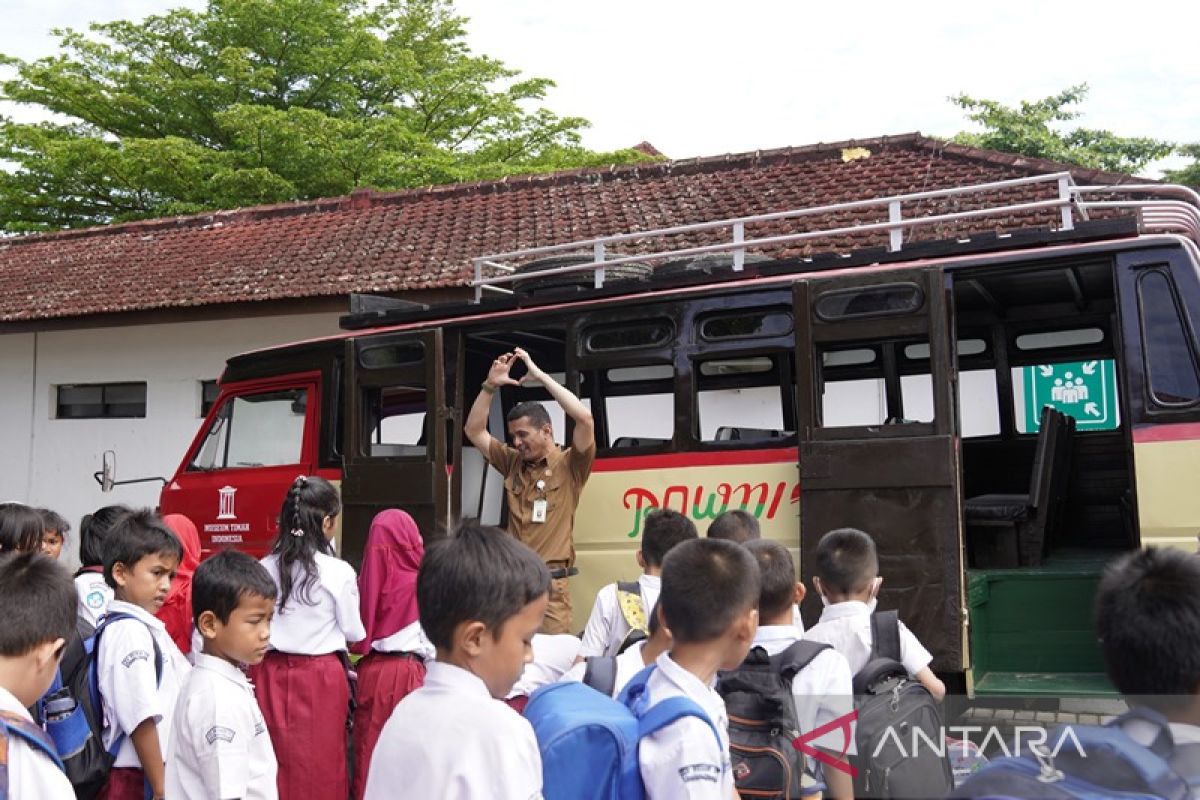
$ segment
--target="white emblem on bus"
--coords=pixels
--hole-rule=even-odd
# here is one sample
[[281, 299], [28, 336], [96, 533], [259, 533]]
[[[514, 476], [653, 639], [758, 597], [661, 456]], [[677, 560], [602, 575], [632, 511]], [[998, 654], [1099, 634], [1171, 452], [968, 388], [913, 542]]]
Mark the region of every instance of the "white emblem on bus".
[[232, 519], [236, 518], [235, 507], [235, 494], [237, 489], [227, 485], [219, 490], [219, 511], [217, 519]]

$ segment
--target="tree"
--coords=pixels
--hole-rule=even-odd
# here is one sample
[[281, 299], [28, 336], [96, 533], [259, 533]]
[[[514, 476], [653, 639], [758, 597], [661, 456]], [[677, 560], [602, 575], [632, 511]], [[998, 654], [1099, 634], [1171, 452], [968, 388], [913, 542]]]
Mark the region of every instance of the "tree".
[[60, 54], [29, 62], [0, 55], [0, 63], [15, 69], [15, 77], [0, 84], [0, 97], [49, 112], [51, 121], [24, 123], [0, 117], [0, 156], [10, 168], [0, 171], [0, 219], [6, 231], [41, 230], [343, 194], [359, 186], [396, 189], [592, 165], [644, 161], [647, 155], [631, 150], [597, 154], [580, 145], [586, 121], [535, 107], [553, 84], [544, 78], [524, 78], [495, 59], [471, 53], [463, 40], [465, 19], [454, 15], [447, 0], [211, 0], [204, 11], [178, 9], [140, 21], [90, 25], [91, 36], [69, 29], [53, 31], [60, 41]]
[[966, 111], [969, 119], [983, 127], [983, 133], [960, 132], [952, 140], [962, 144], [1078, 165], [1082, 167], [1124, 173], [1135, 173], [1149, 163], [1170, 155], [1176, 148], [1175, 143], [1146, 137], [1122, 137], [1105, 130], [1082, 128], [1060, 131], [1057, 124], [1071, 121], [1081, 116], [1076, 107], [1087, 97], [1088, 85], [1080, 84], [1048, 97], [1031, 102], [1021, 101], [1016, 109], [991, 100], [977, 99], [962, 93], [948, 99]]
[[1200, 142], [1180, 146], [1176, 152], [1181, 155], [1192, 158], [1193, 163], [1177, 170], [1164, 170], [1164, 178], [1171, 182], [1200, 188]]

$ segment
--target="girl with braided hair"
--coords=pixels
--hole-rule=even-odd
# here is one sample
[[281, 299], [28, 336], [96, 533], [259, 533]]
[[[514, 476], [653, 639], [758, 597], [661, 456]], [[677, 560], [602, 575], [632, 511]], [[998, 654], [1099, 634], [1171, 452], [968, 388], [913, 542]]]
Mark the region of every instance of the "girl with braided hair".
[[349, 643], [358, 642], [367, 636], [360, 613], [360, 600], [354, 568], [335, 556], [332, 542], [341, 505], [337, 490], [325, 479], [315, 476], [298, 476], [289, 488], [280, 512], [278, 533], [270, 554], [261, 561], [280, 589], [270, 635], [270, 649], [263, 662], [251, 671], [258, 699], [278, 760], [277, 783], [281, 800], [304, 798], [345, 798], [349, 794], [345, 736], [349, 710], [349, 688], [343, 659]]

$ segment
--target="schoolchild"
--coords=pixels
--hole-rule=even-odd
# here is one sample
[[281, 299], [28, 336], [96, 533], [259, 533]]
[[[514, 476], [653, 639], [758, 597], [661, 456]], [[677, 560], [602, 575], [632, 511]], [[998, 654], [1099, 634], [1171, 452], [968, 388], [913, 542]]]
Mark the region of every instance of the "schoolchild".
[[0, 504], [0, 552], [31, 552], [40, 550], [43, 531], [41, 515], [34, 509], [21, 503], [8, 502]]
[[670, 798], [716, 798], [727, 800], [736, 795], [729, 754], [728, 721], [723, 701], [713, 688], [718, 671], [736, 668], [745, 659], [757, 629], [760, 576], [756, 562], [746, 549], [729, 541], [706, 539], [687, 540], [673, 548], [663, 561], [661, 602], [663, 620], [674, 638], [670, 651], [659, 655], [646, 682], [646, 704], [648, 708], [670, 697], [684, 696], [701, 706], [712, 725], [694, 716], [683, 717], [642, 739], [639, 748], [639, 766], [648, 799], [659, 800]]
[[83, 516], [80, 525], [80, 535], [79, 554], [81, 566], [75, 575], [74, 581], [78, 597], [78, 616], [84, 633], [94, 629], [113, 599], [113, 590], [104, 579], [103, 570], [104, 558], [103, 543], [111, 527], [117, 518], [132, 510], [124, 505], [111, 505], [99, 509], [92, 514]]
[[365, 795], [370, 800], [396, 797], [400, 786], [405, 796], [451, 800], [484, 797], [530, 799], [542, 796], [542, 767], [537, 741], [528, 721], [501, 702], [532, 658], [531, 641], [541, 624], [549, 602], [550, 572], [533, 550], [499, 529], [465, 525], [454, 534], [430, 545], [421, 566], [417, 587], [421, 625], [437, 649], [437, 659], [428, 665], [425, 685], [402, 700], [382, 730], [372, 758]]
[[147, 787], [154, 798], [164, 797], [165, 761], [176, 700], [191, 667], [170, 638], [162, 622], [153, 616], [165, 599], [182, 551], [177, 539], [154, 513], [148, 510], [129, 511], [117, 518], [104, 540], [104, 577], [115, 592], [106, 614], [125, 613], [128, 617], [108, 623], [96, 649], [97, 674], [105, 721], [103, 744], [110, 749], [123, 736], [108, 781], [100, 795], [100, 800], [141, 800]]
[[226, 549], [199, 565], [190, 584], [195, 625], [203, 642], [202, 651], [195, 654], [195, 666], [178, 699], [174, 715], [166, 771], [167, 797], [177, 800], [264, 800], [277, 798], [276, 761], [270, 737], [254, 697], [254, 690], [240, 667], [260, 663], [267, 650], [277, 588], [265, 568], [248, 554]]
[[377, 514], [370, 525], [359, 578], [360, 608], [367, 636], [351, 650], [364, 656], [357, 664], [358, 688], [353, 729], [354, 772], [353, 779], [353, 797], [361, 798], [365, 789], [370, 757], [381, 730], [400, 700], [423, 684], [426, 670], [425, 663], [433, 658], [435, 652], [420, 626], [416, 589], [417, 576], [425, 550], [422, 536], [413, 518], [403, 510], [389, 509]]
[[8, 793], [11, 798], [72, 798], [73, 792], [70, 782], [48, 753], [54, 751], [54, 745], [34, 723], [27, 709], [45, 694], [54, 679], [66, 643], [75, 633], [75, 594], [69, 573], [61, 566], [38, 552], [0, 554], [0, 605], [5, 621], [0, 627], [0, 731], [7, 745], [7, 780]]
[[[768, 655], [776, 655], [803, 638], [803, 632], [792, 623], [792, 608], [803, 600], [806, 588], [797, 581], [794, 563], [789, 550], [779, 542], [766, 538], [745, 543], [746, 548], [758, 563], [761, 576], [759, 607], [760, 622], [753, 646], [763, 648]], [[799, 733], [808, 733], [852, 711], [854, 707], [852, 676], [847, 659], [834, 649], [824, 649], [791, 679], [791, 690]], [[810, 743], [837, 758], [856, 753], [853, 737], [840, 730], [835, 730]], [[837, 770], [824, 770], [823, 780], [828, 790], [825, 796], [838, 799], [853, 797], [853, 782], [849, 775]], [[809, 769], [821, 777], [816, 760], [808, 757]]]
[[261, 561], [280, 590], [270, 637], [270, 650], [250, 674], [273, 743], [278, 764], [278, 793], [284, 800], [313, 797], [346, 798], [349, 788], [345, 740], [349, 708], [349, 686], [345, 660], [347, 645], [365, 639], [356, 575], [351, 565], [333, 555], [332, 542], [341, 505], [336, 488], [319, 476], [299, 476], [293, 481], [282, 504], [273, 551]]
[[[669, 551], [680, 542], [697, 538], [696, 527], [690, 519], [676, 511], [668, 509], [657, 509], [646, 514], [641, 546], [636, 553], [637, 562], [643, 573], [637, 580], [638, 594], [631, 597], [616, 583], [606, 585], [599, 591], [583, 635], [579, 658], [601, 655], [608, 656], [617, 655], [634, 629], [630, 617], [640, 624], [643, 631], [648, 622], [649, 613], [657, 603], [661, 586], [662, 561]], [[634, 608], [628, 608], [632, 600]]]
[[[853, 528], [844, 528], [828, 532], [819, 541], [815, 557], [813, 586], [821, 598], [824, 608], [818, 623], [805, 633], [805, 638], [830, 644], [847, 659], [852, 673], [856, 673], [867, 664], [871, 651], [871, 616], [883, 579], [878, 573], [878, 560], [875, 543], [867, 533]], [[909, 675], [921, 683], [937, 701], [945, 696], [945, 684], [928, 668], [933, 657], [901, 620], [899, 624], [901, 660]]]
[[70, 529], [70, 525], [61, 515], [50, 509], [40, 508], [36, 511], [42, 516], [43, 533], [41, 540], [41, 550], [44, 555], [56, 560], [60, 558], [65, 541], [65, 537]]
[[[623, 652], [615, 656], [593, 656], [582, 662], [577, 663], [560, 679], [585, 682], [589, 675], [589, 664], [593, 664], [600, 659], [613, 659], [613, 679], [610, 694], [613, 698], [617, 698], [628, 682], [646, 667], [654, 663], [659, 655], [669, 650], [671, 645], [671, 633], [661, 621], [661, 602], [655, 604], [649, 616], [648, 625], [648, 638], [634, 643]], [[593, 682], [589, 682], [595, 688], [600, 688]]]
[[738, 544], [744, 544], [761, 538], [761, 529], [757, 518], [752, 514], [742, 509], [732, 509], [723, 512], [713, 519], [708, 528], [706, 534], [707, 538], [728, 540]]
[[156, 615], [164, 624], [168, 632], [184, 655], [191, 653], [194, 627], [194, 618], [192, 608], [192, 587], [193, 575], [200, 561], [201, 545], [195, 524], [184, 515], [172, 514], [163, 517], [163, 521], [181, 543], [182, 557], [166, 599]]

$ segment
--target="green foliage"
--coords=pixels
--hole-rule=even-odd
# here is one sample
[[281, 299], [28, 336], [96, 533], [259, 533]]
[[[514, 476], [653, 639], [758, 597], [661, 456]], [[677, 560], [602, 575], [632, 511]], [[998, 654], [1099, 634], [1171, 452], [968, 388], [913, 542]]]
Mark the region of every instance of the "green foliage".
[[1165, 179], [1171, 182], [1200, 188], [1200, 142], [1182, 145], [1177, 149], [1177, 153], [1193, 159], [1193, 163], [1177, 170], [1165, 170], [1164, 175]]
[[1023, 101], [1015, 108], [990, 100], [978, 99], [962, 94], [949, 99], [966, 112], [969, 119], [983, 127], [983, 133], [961, 132], [952, 141], [966, 145], [1074, 164], [1082, 167], [1124, 173], [1134, 173], [1153, 161], [1163, 158], [1174, 152], [1176, 145], [1171, 142], [1145, 137], [1121, 137], [1108, 131], [1083, 128], [1061, 131], [1061, 124], [1076, 119], [1081, 113], [1075, 108], [1087, 97], [1087, 84], [1079, 84], [1054, 95], [1031, 102]]
[[137, 22], [121, 21], [90, 26], [90, 34], [58, 29], [59, 54], [30, 62], [0, 56], [17, 74], [0, 85], [0, 98], [40, 108], [52, 121], [30, 124], [0, 117], [0, 156], [11, 168], [0, 172], [0, 220], [7, 231], [41, 230], [343, 194], [359, 186], [396, 189], [577, 167], [649, 160], [639, 151], [596, 153], [582, 147], [580, 133], [589, 123], [535, 107], [553, 84], [544, 78], [524, 78], [494, 59], [472, 54], [463, 41], [465, 20], [454, 15], [448, 0], [211, 0], [205, 11], [175, 10]]

